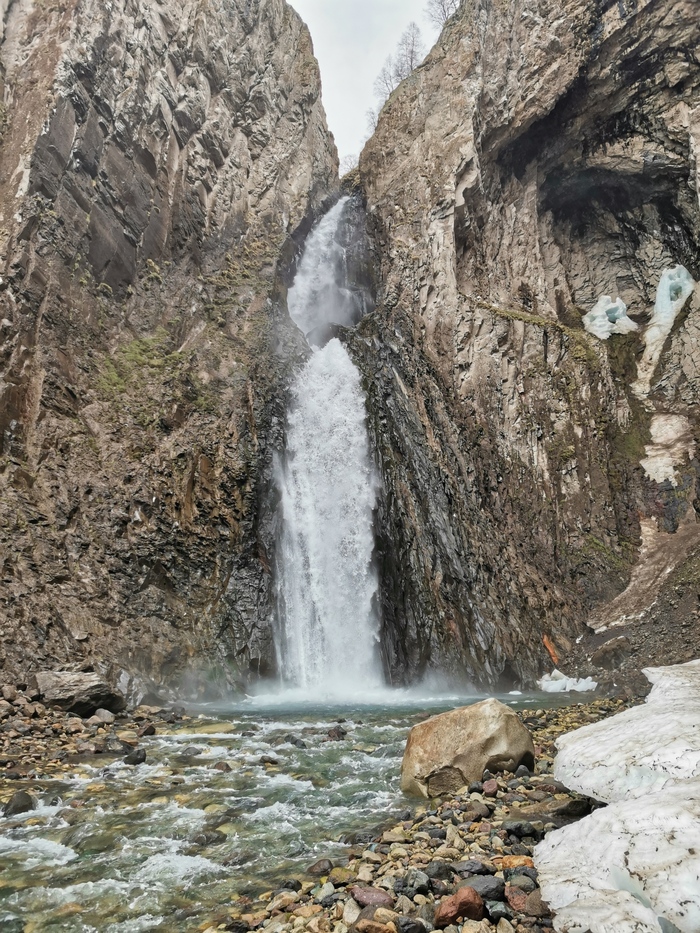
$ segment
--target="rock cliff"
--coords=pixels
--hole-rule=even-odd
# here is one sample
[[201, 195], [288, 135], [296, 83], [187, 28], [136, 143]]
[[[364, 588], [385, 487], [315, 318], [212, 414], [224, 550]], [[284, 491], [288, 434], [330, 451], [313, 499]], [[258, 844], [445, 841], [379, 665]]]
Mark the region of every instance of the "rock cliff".
[[[665, 643], [665, 663], [687, 660], [699, 646], [673, 630], [670, 622], [697, 618], [698, 434], [700, 296], [663, 291], [662, 273], [682, 264], [696, 281], [700, 276], [700, 222], [697, 155], [700, 142], [700, 26], [693, 0], [582, 1], [578, 0], [465, 0], [427, 59], [391, 96], [361, 157], [360, 173], [380, 265], [379, 303], [352, 342], [368, 390], [373, 438], [385, 485], [378, 523], [387, 665], [399, 680], [439, 667], [502, 686], [532, 679], [556, 657], [566, 661], [588, 622], [600, 631], [626, 620], [643, 618]], [[630, 320], [605, 341], [585, 331], [583, 318], [603, 296], [624, 301]], [[682, 306], [661, 325], [653, 306], [660, 281], [661, 300]], [[680, 613], [661, 617], [658, 598], [665, 593]]]
[[244, 678], [270, 662], [270, 516], [265, 512], [272, 441], [280, 441], [286, 373], [298, 347], [290, 334], [277, 263], [294, 252], [289, 237], [337, 186], [337, 155], [321, 106], [319, 74], [308, 30], [284, 0], [47, 0], [4, 0], [0, 76], [0, 260], [2, 267], [0, 330], [0, 666], [19, 677], [29, 669], [69, 663], [85, 667], [100, 659], [159, 684], [175, 682], [185, 667], [213, 677]]

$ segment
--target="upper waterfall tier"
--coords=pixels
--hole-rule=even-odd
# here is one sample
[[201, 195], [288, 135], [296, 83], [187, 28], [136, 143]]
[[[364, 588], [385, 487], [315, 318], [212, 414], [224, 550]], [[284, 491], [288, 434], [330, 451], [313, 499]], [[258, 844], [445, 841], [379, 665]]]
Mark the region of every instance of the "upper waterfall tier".
[[288, 296], [289, 314], [312, 346], [321, 347], [333, 336], [335, 326], [351, 327], [355, 325], [372, 306], [372, 298], [362, 282], [353, 281], [353, 251], [358, 235], [350, 210], [352, 202], [349, 197], [342, 197], [320, 221], [309, 236], [294, 282]]

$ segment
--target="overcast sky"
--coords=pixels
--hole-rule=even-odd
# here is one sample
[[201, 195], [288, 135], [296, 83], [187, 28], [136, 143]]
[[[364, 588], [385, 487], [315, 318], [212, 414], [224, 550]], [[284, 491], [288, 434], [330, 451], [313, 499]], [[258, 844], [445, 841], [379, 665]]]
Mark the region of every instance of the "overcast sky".
[[367, 134], [366, 111], [375, 105], [373, 86], [376, 77], [388, 55], [392, 54], [402, 33], [412, 19], [421, 27], [427, 48], [433, 44], [437, 35], [423, 16], [426, 0], [288, 0], [310, 27], [316, 56], [320, 64], [323, 86], [323, 99], [330, 127], [335, 137], [341, 158], [351, 154], [359, 154]]

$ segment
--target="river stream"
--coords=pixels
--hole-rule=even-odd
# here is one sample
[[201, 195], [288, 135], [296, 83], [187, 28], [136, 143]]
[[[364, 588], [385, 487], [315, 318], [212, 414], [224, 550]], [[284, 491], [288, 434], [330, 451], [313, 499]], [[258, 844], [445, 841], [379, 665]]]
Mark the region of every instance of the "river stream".
[[[25, 787], [42, 800], [39, 810], [3, 822], [0, 838], [0, 928], [5, 933], [30, 933], [53, 929], [75, 933], [136, 933], [153, 929], [175, 933], [197, 930], [207, 917], [243, 896], [256, 895], [300, 874], [321, 856], [341, 861], [350, 844], [367, 843], [383, 823], [390, 824], [417, 803], [404, 798], [399, 789], [400, 764], [408, 728], [426, 716], [479, 698], [447, 697], [419, 700], [396, 692], [392, 704], [328, 708], [259, 702], [231, 708], [198, 710], [190, 719], [140, 743], [148, 755], [146, 764], [133, 767], [98, 756], [66, 763], [63, 778], [12, 783], [15, 790]], [[552, 705], [552, 697], [504, 697], [513, 706], [529, 708]], [[329, 731], [339, 726], [348, 733], [340, 740], [329, 739]], [[215, 764], [227, 762], [231, 771], [217, 771]]]

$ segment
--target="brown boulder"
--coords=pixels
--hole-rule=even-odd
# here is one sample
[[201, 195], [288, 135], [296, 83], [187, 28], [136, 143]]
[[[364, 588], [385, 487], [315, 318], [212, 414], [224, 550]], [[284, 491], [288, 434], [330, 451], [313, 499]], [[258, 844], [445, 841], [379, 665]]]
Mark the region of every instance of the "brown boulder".
[[126, 708], [126, 700], [120, 693], [112, 688], [98, 675], [93, 673], [53, 672], [39, 672], [31, 677], [28, 686], [28, 691], [32, 697], [41, 697], [46, 705], [52, 706], [83, 716], [92, 716], [98, 708], [114, 712], [120, 712]]
[[528, 916], [538, 918], [550, 917], [551, 913], [547, 905], [543, 902], [542, 898], [541, 891], [538, 889], [527, 895], [524, 912]]
[[453, 895], [442, 900], [435, 912], [435, 927], [439, 929], [446, 927], [461, 919], [476, 920], [482, 920], [485, 912], [483, 899], [472, 887], [466, 887], [459, 890]]
[[481, 779], [484, 771], [514, 770], [521, 764], [534, 768], [535, 750], [530, 734], [513, 710], [493, 698], [480, 703], [435, 716], [413, 727], [409, 734], [402, 765], [401, 788], [405, 793], [416, 796], [430, 797], [454, 792], [463, 786]]
[[630, 639], [626, 636], [619, 636], [606, 642], [597, 649], [591, 656], [591, 661], [595, 666], [610, 670], [616, 670], [629, 654], [631, 650], [631, 644]]

